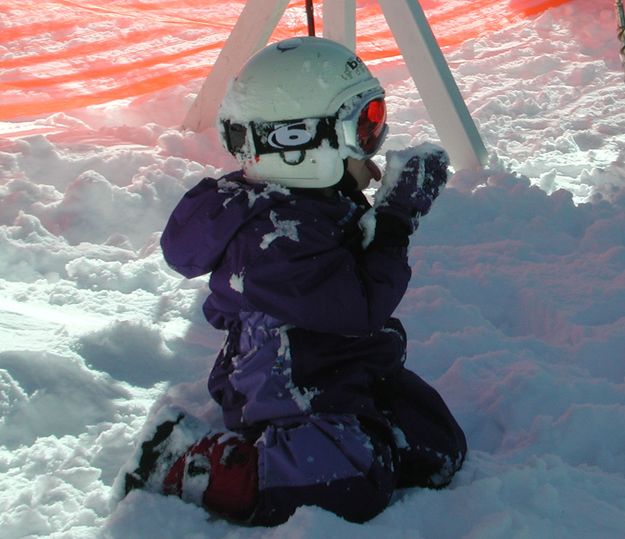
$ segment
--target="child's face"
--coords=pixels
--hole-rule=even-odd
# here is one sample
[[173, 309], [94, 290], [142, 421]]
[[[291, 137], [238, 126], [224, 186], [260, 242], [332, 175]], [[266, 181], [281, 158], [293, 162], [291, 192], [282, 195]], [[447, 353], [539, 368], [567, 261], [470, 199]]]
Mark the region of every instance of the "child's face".
[[347, 169], [358, 184], [358, 189], [362, 191], [367, 188], [372, 180], [379, 181], [381, 177], [381, 172], [375, 163], [369, 159], [364, 160], [360, 160], [349, 157], [347, 160]]

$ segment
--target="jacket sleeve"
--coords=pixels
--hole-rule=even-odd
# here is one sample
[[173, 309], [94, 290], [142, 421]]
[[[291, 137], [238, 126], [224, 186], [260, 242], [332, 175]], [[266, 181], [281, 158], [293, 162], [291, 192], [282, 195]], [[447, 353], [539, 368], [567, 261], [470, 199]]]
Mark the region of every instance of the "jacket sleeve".
[[[365, 335], [383, 327], [403, 297], [411, 274], [407, 261], [406, 246], [373, 242], [366, 250], [350, 248], [343, 244], [335, 224], [321, 222], [309, 223], [298, 221], [298, 213], [287, 209], [274, 219], [274, 224], [290, 223], [291, 233], [275, 237], [271, 243], [260, 250], [260, 255], [248, 264], [243, 273], [243, 306], [263, 312], [294, 326], [321, 332], [349, 335]], [[264, 243], [269, 241], [265, 235]]]
[[229, 192], [226, 185], [220, 185], [218, 180], [205, 178], [183, 196], [173, 211], [163, 231], [161, 238], [161, 246], [165, 259], [170, 266], [187, 278], [192, 278], [212, 272], [219, 264], [223, 254], [232, 237], [236, 234], [241, 223], [245, 222], [248, 196], [244, 190], [235, 187]]
[[207, 222], [210, 215], [210, 203], [213, 192], [211, 188], [214, 183], [213, 179], [204, 179], [186, 193], [176, 206], [171, 215], [163, 231], [160, 242], [164, 257], [169, 266], [188, 278], [196, 277], [210, 271], [211, 261], [211, 250], [205, 245]]

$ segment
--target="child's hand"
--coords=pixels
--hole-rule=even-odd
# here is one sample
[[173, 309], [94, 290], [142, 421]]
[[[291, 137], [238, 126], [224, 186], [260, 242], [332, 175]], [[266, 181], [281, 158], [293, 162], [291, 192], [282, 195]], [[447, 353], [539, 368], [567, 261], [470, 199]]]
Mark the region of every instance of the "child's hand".
[[398, 151], [390, 151], [386, 154], [387, 166], [382, 179], [382, 185], [376, 194], [374, 206], [377, 213], [384, 213], [391, 214], [403, 220], [410, 225], [410, 232], [414, 231], [418, 223], [418, 218], [428, 213], [433, 202], [437, 197], [447, 181], [449, 159], [445, 150], [438, 146], [427, 142], [416, 147]]

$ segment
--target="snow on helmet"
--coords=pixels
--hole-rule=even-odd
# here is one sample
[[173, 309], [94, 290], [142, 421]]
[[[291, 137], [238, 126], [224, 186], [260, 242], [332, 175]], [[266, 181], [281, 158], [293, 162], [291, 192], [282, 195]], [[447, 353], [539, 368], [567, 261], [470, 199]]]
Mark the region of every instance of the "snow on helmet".
[[322, 188], [336, 184], [344, 174], [344, 159], [351, 156], [360, 159], [371, 157], [379, 148], [387, 133], [384, 90], [361, 60], [351, 50], [331, 40], [315, 37], [299, 37], [268, 45], [249, 60], [231, 84], [219, 110], [218, 121], [223, 144], [238, 160], [249, 179], [273, 181], [288, 187]]

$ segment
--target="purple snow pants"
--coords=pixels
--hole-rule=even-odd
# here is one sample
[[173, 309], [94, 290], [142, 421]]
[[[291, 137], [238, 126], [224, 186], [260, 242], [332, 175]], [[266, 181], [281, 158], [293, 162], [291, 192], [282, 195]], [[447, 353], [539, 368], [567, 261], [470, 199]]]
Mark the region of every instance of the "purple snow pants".
[[312, 505], [324, 508], [350, 521], [363, 522], [373, 518], [387, 506], [395, 486], [393, 463], [391, 448], [365, 433], [355, 416], [318, 414], [311, 416], [308, 422], [297, 425], [285, 426], [270, 425], [257, 442], [258, 456], [259, 503], [252, 522], [256, 525], [274, 525], [284, 522], [301, 506]]

